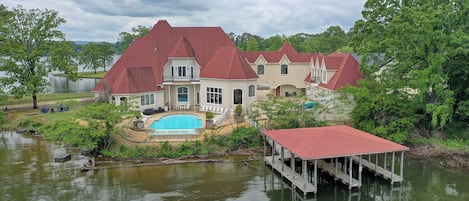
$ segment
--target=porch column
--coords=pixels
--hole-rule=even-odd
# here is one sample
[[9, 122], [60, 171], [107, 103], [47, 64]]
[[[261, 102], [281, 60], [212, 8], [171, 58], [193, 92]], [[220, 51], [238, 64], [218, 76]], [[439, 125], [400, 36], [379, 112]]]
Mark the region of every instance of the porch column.
[[169, 99], [168, 104], [168, 111], [171, 111], [171, 85], [169, 85], [168, 90], [168, 101]]
[[193, 109], [195, 113], [196, 111], [196, 97], [197, 99], [196, 94], [196, 88], [194, 83], [193, 88]]

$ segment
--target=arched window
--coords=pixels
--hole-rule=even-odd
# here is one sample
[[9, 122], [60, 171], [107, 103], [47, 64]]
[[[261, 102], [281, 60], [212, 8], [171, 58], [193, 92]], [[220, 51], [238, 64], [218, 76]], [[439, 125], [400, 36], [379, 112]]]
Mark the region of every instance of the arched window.
[[188, 88], [186, 87], [179, 87], [177, 90], [178, 103], [179, 102], [188, 102]]
[[243, 99], [242, 94], [242, 90], [240, 89], [236, 89], [234, 90], [233, 91], [233, 104], [237, 105], [238, 104], [243, 104], [242, 99]]
[[249, 92], [248, 97], [254, 97], [255, 95], [255, 85], [249, 85]]

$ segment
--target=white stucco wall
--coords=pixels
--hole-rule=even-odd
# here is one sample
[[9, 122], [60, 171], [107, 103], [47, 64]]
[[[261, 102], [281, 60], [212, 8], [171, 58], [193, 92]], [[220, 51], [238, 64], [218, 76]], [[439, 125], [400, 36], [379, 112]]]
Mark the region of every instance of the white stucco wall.
[[[249, 90], [249, 86], [252, 85], [256, 86], [256, 79], [248, 80], [226, 80], [212, 79], [202, 78], [201, 80], [200, 89], [201, 105], [213, 106], [225, 108], [232, 112], [236, 106], [233, 102], [233, 93], [235, 89], [241, 89], [243, 93], [243, 109], [245, 109], [251, 104], [257, 100], [256, 92], [253, 97], [248, 97]], [[222, 89], [222, 104], [217, 104], [207, 103], [206, 92], [206, 87], [213, 87]]]

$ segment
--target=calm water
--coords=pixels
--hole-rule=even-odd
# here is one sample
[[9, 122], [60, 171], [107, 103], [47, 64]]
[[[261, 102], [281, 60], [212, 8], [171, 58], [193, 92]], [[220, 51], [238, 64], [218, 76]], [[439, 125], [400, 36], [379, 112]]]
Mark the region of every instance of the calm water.
[[170, 115], [164, 116], [151, 124], [150, 128], [157, 129], [188, 129], [201, 128], [202, 124], [201, 120], [198, 116], [194, 115], [182, 114], [177, 114], [175, 115]]
[[[205, 201], [219, 200], [234, 201], [238, 200], [281, 201], [304, 200], [295, 193], [292, 193], [287, 185], [282, 182], [260, 161], [251, 162], [247, 167], [240, 162], [243, 158], [230, 158], [233, 162], [221, 163], [190, 164], [150, 167], [114, 169], [81, 172], [77, 169], [86, 161], [85, 157], [57, 145], [51, 144], [39, 139], [10, 132], [3, 132], [0, 136], [0, 189], [0, 200], [165, 200], [169, 201], [178, 200], [201, 200]], [[344, 186], [334, 184], [325, 177], [321, 176], [318, 197], [306, 200], [333, 201], [359, 200], [364, 201], [382, 201], [401, 200], [405, 201], [448, 200], [469, 200], [469, 172], [465, 170], [443, 168], [438, 165], [438, 161], [418, 160], [407, 159], [405, 166], [405, 182], [399, 187], [392, 187], [385, 181], [368, 176], [364, 176], [364, 185], [360, 192], [349, 193]], [[53, 163], [53, 157], [66, 151], [73, 152], [72, 160], [65, 163]]]

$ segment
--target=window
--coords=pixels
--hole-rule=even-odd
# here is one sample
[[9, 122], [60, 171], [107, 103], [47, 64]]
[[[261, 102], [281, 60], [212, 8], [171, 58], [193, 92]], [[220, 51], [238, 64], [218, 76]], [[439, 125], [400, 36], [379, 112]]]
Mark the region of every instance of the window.
[[327, 71], [325, 70], [323, 70], [322, 81], [322, 82], [326, 82], [327, 80]]
[[174, 76], [174, 68], [175, 67], [171, 66], [171, 76]]
[[188, 102], [188, 88], [186, 87], [179, 87], [177, 90], [178, 102]]
[[206, 89], [207, 103], [218, 104], [222, 104], [222, 89], [220, 88], [207, 87]]
[[242, 104], [242, 90], [240, 89], [235, 89], [233, 92], [233, 104]]
[[178, 76], [181, 77], [185, 77], [186, 75], [186, 66], [178, 66]]
[[194, 78], [193, 73], [193, 66], [191, 66], [191, 78]]
[[141, 95], [141, 106], [152, 105], [155, 103], [154, 94], [144, 94], [146, 95]]
[[115, 104], [116, 101], [115, 96], [112, 96], [111, 99], [111, 103], [114, 104]]
[[282, 64], [281, 67], [281, 74], [286, 74], [284, 75], [288, 74], [288, 65], [284, 64]]
[[257, 74], [264, 74], [264, 65], [257, 65]]
[[250, 85], [249, 88], [249, 92], [248, 96], [250, 97], [254, 97], [255, 95], [255, 85]]

